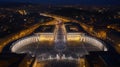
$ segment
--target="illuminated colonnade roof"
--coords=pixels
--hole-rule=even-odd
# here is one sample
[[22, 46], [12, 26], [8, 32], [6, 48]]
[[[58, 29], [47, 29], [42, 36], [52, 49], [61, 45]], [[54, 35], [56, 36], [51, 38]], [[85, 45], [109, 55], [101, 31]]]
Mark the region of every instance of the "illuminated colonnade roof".
[[19, 40], [13, 43], [11, 47], [11, 51], [14, 52], [15, 52], [21, 48], [32, 43], [40, 42], [39, 41], [39, 37], [37, 36], [28, 36], [30, 37], [26, 37]]
[[88, 36], [84, 33], [82, 32], [84, 31], [82, 27], [77, 23], [71, 22], [66, 22], [68, 23], [64, 23], [67, 33], [67, 39], [72, 41], [73, 39], [73, 41], [76, 40], [82, 42], [87, 43], [96, 47], [100, 49], [100, 50], [107, 51], [107, 48], [106, 48], [104, 43], [98, 39], [90, 36]]
[[[39, 53], [37, 55], [41, 55], [40, 50], [44, 49], [40, 47], [42, 46], [38, 46], [40, 45], [44, 45], [40, 43], [42, 42], [41, 39], [41, 35], [43, 37], [42, 35], [44, 35], [45, 38], [45, 36], [46, 35], [49, 36], [47, 35], [54, 36], [55, 31], [56, 32], [54, 28], [56, 27], [54, 26], [47, 26], [47, 28], [44, 28], [44, 26], [40, 28], [37, 30], [44, 30], [44, 31], [50, 27], [51, 30], [53, 30], [49, 33], [53, 33], [54, 34], [45, 34], [48, 33], [48, 32], [41, 32], [43, 33], [44, 34], [39, 34], [39, 33], [42, 33], [40, 32], [38, 32], [38, 34], [38, 35], [34, 34], [33, 36], [26, 37], [19, 40], [13, 43], [11, 47], [11, 52], [18, 53], [26, 53], [31, 52], [31, 53], [36, 55], [37, 52]], [[89, 44], [99, 49], [101, 50], [99, 51], [107, 51], [107, 49], [104, 43], [98, 39], [90, 36], [88, 36], [83, 33], [82, 32], [82, 28], [80, 33], [79, 30], [80, 32], [80, 30], [78, 26], [73, 26], [76, 25], [75, 23], [72, 27], [74, 28], [70, 29], [74, 31], [73, 33], [71, 32], [67, 32], [66, 36], [67, 35], [73, 36], [72, 35], [74, 36], [75, 34], [79, 35], [81, 35], [76, 37], [80, 37], [79, 41], [84, 43], [88, 43], [89, 46]], [[67, 25], [71, 27], [71, 25], [70, 24], [66, 24], [65, 27], [67, 27]], [[44, 43], [50, 44], [49, 43], [50, 40], [47, 40], [49, 41]], [[47, 51], [47, 54], [50, 55], [49, 51], [51, 50]], [[88, 54], [83, 52], [85, 51], [82, 51], [84, 54], [82, 56], [86, 54]], [[87, 49], [82, 47], [82, 49], [88, 50]], [[56, 52], [54, 49], [52, 53]], [[50, 39], [48, 38], [46, 36], [46, 40], [47, 39]], [[55, 41], [53, 38], [52, 40], [55, 42]], [[45, 50], [49, 48], [45, 47], [46, 49]], [[65, 30], [69, 30], [69, 31], [71, 30], [67, 29]], [[53, 43], [52, 43], [53, 45], [55, 44]], [[51, 47], [54, 48], [54, 46]], [[66, 42], [68, 42], [67, 40]], [[43, 51], [44, 53], [44, 50]]]
[[104, 43], [96, 38], [95, 38], [88, 36], [84, 36], [83, 38], [84, 42], [88, 43], [94, 46], [99, 48], [100, 50], [107, 51], [107, 47], [105, 45], [105, 43]]
[[[42, 40], [43, 41], [47, 41], [45, 42], [47, 45], [51, 45], [52, 44], [51, 41], [54, 41], [54, 35], [55, 29], [55, 25], [43, 25], [41, 26], [34, 31], [34, 35], [32, 36], [27, 37], [20, 39], [12, 44], [11, 49], [11, 51], [16, 53], [23, 49], [25, 47], [29, 48], [29, 49], [26, 50], [29, 50], [30, 49], [30, 46], [33, 47], [31, 46], [35, 46], [32, 48], [37, 48], [35, 47], [37, 43], [38, 44], [43, 44]], [[36, 44], [34, 45], [32, 45], [32, 44]]]
[[[57, 55], [58, 55], [55, 50], [53, 51], [53, 50], [51, 50], [51, 48], [50, 49], [45, 47], [43, 48], [41, 46], [36, 46], [36, 45], [40, 45], [41, 43], [40, 43], [39, 37], [35, 35], [35, 36], [25, 37], [25, 38], [23, 38], [15, 42], [15, 43], [13, 43], [13, 45], [11, 46], [11, 50], [12, 52], [20, 54], [20, 53], [26, 53], [32, 55], [32, 56], [38, 55], [36, 56], [40, 60], [40, 59], [43, 60], [42, 58], [44, 57], [45, 60], [48, 60], [48, 59], [45, 59], [45, 57], [49, 58], [50, 59], [49, 57], [53, 58], [53, 59], [57, 59]], [[100, 49], [100, 51], [107, 51], [107, 48], [104, 46], [104, 44], [100, 41], [97, 39], [89, 36], [86, 36], [84, 35], [84, 36], [82, 36], [81, 42], [85, 42], [85, 43], [88, 43], [98, 48], [98, 49]], [[72, 59], [78, 59], [75, 57], [77, 55], [77, 52], [76, 53], [72, 51], [65, 52], [65, 54], [62, 54], [62, 55], [65, 55], [65, 59], [67, 59], [67, 58], [69, 59], [70, 56]], [[84, 52], [84, 50], [82, 50], [82, 53], [81, 53], [81, 49], [84, 49], [83, 47], [77, 47], [77, 48], [75, 48], [78, 51], [79, 49], [78, 48], [80, 48], [80, 52], [78, 52], [79, 54], [78, 55], [80, 55], [81, 58], [83, 56], [87, 54], [89, 54], [89, 51], [85, 52], [87, 50], [87, 46]], [[45, 48], [45, 50], [49, 50], [44, 53], [43, 53], [44, 52], [44, 48]], [[94, 47], [89, 49], [94, 49]], [[71, 53], [71, 54], [67, 54], [69, 52], [69, 53]], [[53, 46], [52, 48], [54, 48]], [[74, 53], [74, 56], [73, 53]], [[45, 55], [45, 56], [42, 55]], [[70, 55], [68, 56], [68, 55]], [[26, 49], [27, 48], [27, 49]], [[71, 49], [70, 50], [71, 50]], [[96, 50], [97, 51], [97, 50]], [[43, 51], [43, 52], [42, 52]], [[52, 51], [52, 52], [51, 52]], [[56, 53], [56, 54], [55, 54]], [[73, 55], [73, 56], [72, 55]], [[60, 57], [60, 56], [59, 57]]]

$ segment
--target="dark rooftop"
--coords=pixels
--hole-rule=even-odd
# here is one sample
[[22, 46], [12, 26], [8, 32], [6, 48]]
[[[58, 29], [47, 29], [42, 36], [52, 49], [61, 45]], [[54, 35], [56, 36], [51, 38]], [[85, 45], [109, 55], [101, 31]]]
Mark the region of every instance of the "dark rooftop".
[[80, 25], [78, 23], [68, 22], [69, 23], [65, 23], [66, 30], [68, 33], [73, 32], [71, 33], [81, 32], [82, 31], [83, 32], [82, 26], [81, 28]]
[[90, 52], [90, 55], [87, 55], [86, 57], [89, 63], [92, 65], [93, 62], [97, 63], [98, 62], [100, 61], [97, 59], [101, 59], [105, 65], [105, 66], [110, 67], [120, 67], [120, 60], [119, 55], [108, 52], [98, 51], [100, 52]]
[[120, 43], [120, 32], [119, 32], [115, 30], [109, 30], [107, 33], [108, 37], [112, 39], [112, 41], [113, 39], [115, 43]]
[[120, 60], [118, 59], [120, 59], [116, 54], [112, 54], [107, 52], [103, 52], [99, 53], [99, 56], [104, 60], [108, 67], [120, 67]]
[[44, 33], [50, 33], [54, 32], [55, 26], [53, 25], [43, 25], [41, 26], [35, 30], [35, 33], [39, 33], [37, 32]]
[[0, 53], [0, 67], [18, 67], [18, 66], [22, 61], [25, 57], [27, 55], [25, 54], [21, 54], [7, 53]]

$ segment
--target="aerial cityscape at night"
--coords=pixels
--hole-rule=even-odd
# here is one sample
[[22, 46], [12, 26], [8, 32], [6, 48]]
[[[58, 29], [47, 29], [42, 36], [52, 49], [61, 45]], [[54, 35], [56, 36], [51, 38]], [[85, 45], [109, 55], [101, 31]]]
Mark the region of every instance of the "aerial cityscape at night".
[[0, 0], [0, 67], [120, 67], [120, 0]]

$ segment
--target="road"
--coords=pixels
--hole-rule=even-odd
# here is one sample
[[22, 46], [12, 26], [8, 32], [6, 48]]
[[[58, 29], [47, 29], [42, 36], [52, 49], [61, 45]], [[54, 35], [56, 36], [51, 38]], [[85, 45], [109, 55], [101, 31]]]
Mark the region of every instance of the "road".
[[65, 50], [66, 48], [66, 37], [65, 33], [66, 33], [64, 28], [64, 24], [62, 22], [58, 22], [59, 24], [57, 26], [57, 32], [55, 36], [56, 37], [55, 40], [55, 48], [57, 51], [61, 51], [60, 52]]

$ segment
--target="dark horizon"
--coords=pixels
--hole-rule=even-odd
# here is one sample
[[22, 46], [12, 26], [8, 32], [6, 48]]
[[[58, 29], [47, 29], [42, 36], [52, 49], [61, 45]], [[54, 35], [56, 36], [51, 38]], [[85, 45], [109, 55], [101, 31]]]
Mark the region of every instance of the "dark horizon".
[[115, 6], [120, 5], [120, 0], [98, 0], [100, 1], [96, 0], [68, 0], [70, 1], [62, 0], [41, 0], [43, 1], [39, 0], [29, 0], [23, 1], [19, 0], [15, 1], [17, 0], [0, 0], [0, 3], [4, 4], [11, 3], [26, 3], [37, 4], [41, 4], [45, 5], [49, 4], [54, 5], [89, 5], [102, 6]]

